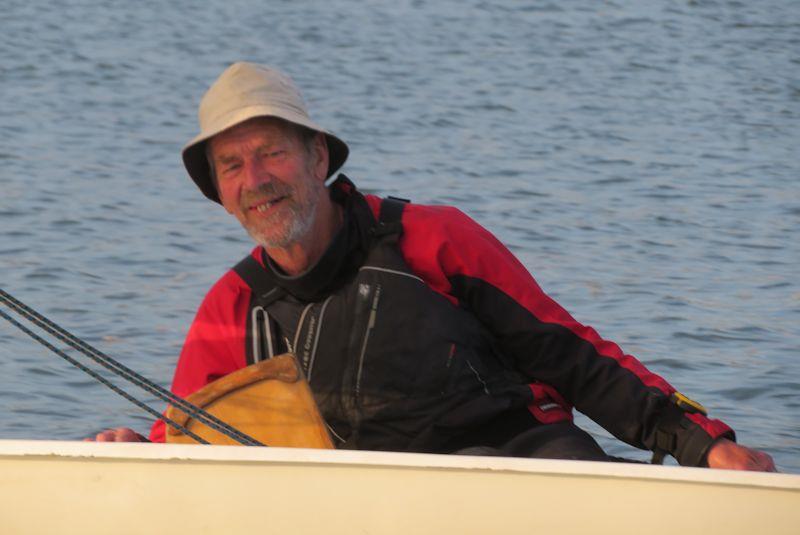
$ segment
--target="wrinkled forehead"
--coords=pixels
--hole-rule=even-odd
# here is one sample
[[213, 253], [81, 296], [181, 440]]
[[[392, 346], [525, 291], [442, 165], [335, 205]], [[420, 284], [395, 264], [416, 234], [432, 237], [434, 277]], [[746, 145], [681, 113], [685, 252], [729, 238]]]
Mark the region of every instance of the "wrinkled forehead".
[[297, 141], [300, 137], [296, 127], [284, 120], [273, 117], [256, 117], [243, 122], [229, 128], [210, 138], [207, 143], [207, 152], [212, 151], [216, 148], [234, 146], [238, 144], [256, 140], [263, 142]]

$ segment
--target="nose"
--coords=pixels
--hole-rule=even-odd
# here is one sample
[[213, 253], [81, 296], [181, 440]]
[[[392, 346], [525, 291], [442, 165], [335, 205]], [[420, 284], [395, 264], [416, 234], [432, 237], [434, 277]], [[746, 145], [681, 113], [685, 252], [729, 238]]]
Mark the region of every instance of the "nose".
[[256, 190], [263, 185], [269, 183], [273, 178], [260, 160], [259, 158], [253, 158], [245, 163], [243, 186], [249, 190]]

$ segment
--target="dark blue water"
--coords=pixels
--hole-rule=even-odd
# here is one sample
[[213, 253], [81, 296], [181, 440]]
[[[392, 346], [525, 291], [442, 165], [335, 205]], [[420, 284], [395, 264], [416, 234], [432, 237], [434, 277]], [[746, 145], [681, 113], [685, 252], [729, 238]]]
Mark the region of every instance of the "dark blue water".
[[[243, 59], [273, 64], [289, 72], [304, 90], [315, 118], [347, 140], [353, 150], [345, 171], [365, 190], [427, 202], [456, 204], [498, 235], [518, 255], [545, 289], [577, 317], [620, 345], [738, 430], [740, 441], [770, 451], [782, 470], [800, 472], [800, 286], [798, 282], [800, 211], [800, 6], [796, 1], [482, 2], [229, 1], [201, 9], [195, 2], [4, 1], [0, 31], [0, 286], [145, 375], [167, 386], [185, 333], [205, 290], [251, 246], [237, 223], [197, 192], [180, 165], [179, 150], [196, 132], [195, 107], [207, 85], [232, 61]], [[0, 438], [80, 438], [108, 425], [148, 426], [148, 416], [7, 327], [0, 327]], [[647, 455], [612, 440], [591, 426], [612, 453], [644, 459]]]

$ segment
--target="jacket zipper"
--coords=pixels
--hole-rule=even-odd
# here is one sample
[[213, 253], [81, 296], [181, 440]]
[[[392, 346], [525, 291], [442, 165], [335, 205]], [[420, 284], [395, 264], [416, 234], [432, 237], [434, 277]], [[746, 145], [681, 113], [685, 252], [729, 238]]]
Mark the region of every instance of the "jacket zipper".
[[378, 284], [372, 299], [371, 308], [368, 321], [359, 356], [359, 362], [356, 379], [355, 390], [355, 394], [357, 401], [360, 401], [361, 391], [361, 383], [365, 354], [371, 331], [373, 330], [376, 321], [378, 304], [381, 293], [381, 285]]
[[[359, 440], [361, 413], [360, 404], [357, 393], [360, 389], [359, 381], [361, 372], [366, 344], [370, 328], [369, 321], [371, 315], [370, 304], [374, 299], [374, 285], [367, 283], [358, 283], [358, 290], [352, 316], [353, 320], [359, 320], [364, 314], [368, 314], [367, 327], [362, 336], [355, 329], [351, 330], [347, 346], [347, 355], [352, 356], [345, 361], [345, 367], [343, 371], [340, 395], [340, 400], [343, 416], [347, 419], [350, 429], [346, 444], [352, 448], [357, 448]], [[355, 351], [359, 351], [357, 357]]]

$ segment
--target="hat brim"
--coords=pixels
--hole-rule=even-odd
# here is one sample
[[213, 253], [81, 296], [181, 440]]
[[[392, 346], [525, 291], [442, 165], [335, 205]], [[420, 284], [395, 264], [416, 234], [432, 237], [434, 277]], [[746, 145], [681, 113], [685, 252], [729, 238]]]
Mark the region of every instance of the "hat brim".
[[247, 120], [259, 117], [272, 117], [279, 118], [324, 134], [329, 149], [329, 163], [327, 177], [332, 176], [345, 162], [349, 154], [349, 148], [341, 139], [310, 121], [305, 117], [285, 109], [278, 110], [268, 106], [254, 106], [238, 110], [229, 117], [217, 120], [214, 128], [199, 135], [190, 141], [184, 148], [182, 152], [183, 163], [189, 175], [204, 195], [209, 199], [217, 203], [222, 204], [212, 178], [205, 147], [207, 141], [214, 136]]

